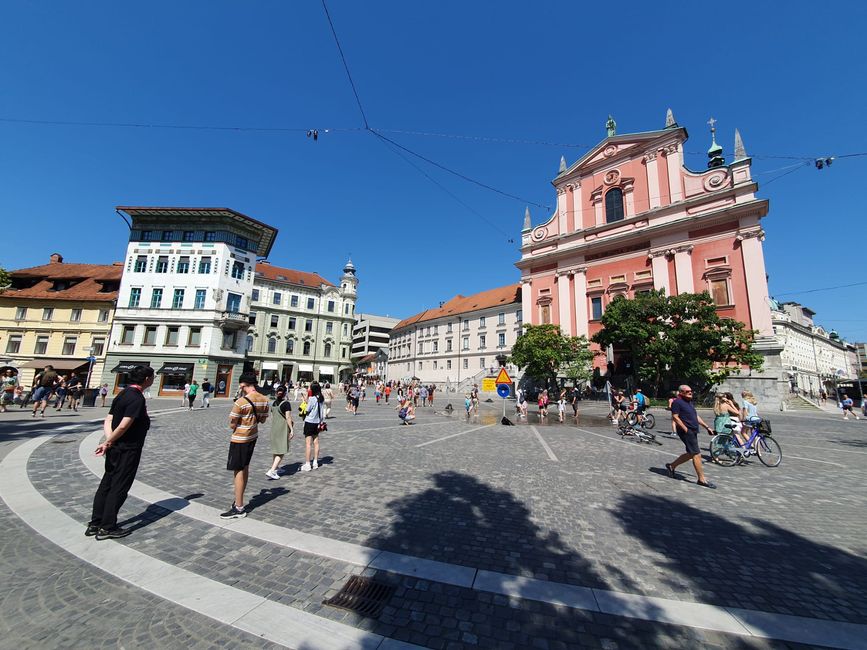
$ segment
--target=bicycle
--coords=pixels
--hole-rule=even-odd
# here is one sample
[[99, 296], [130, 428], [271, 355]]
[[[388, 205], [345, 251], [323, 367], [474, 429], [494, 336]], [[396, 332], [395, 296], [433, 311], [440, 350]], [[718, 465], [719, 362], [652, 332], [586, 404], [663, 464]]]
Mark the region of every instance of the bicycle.
[[661, 446], [662, 442], [658, 441], [655, 434], [636, 424], [629, 424], [626, 420], [621, 420], [618, 426], [618, 434], [624, 439], [629, 438], [638, 443], [656, 444]]
[[[782, 460], [782, 452], [780, 446], [771, 434], [770, 421], [762, 420], [755, 425], [744, 423], [744, 436], [748, 427], [752, 432], [746, 443], [741, 444], [733, 432], [717, 434], [711, 439], [710, 448], [711, 459], [723, 466], [731, 466], [742, 463], [745, 459], [755, 454], [763, 465], [770, 467], [776, 467], [780, 465]], [[725, 427], [732, 430], [736, 425], [726, 423]]]
[[650, 429], [655, 429], [656, 422], [655, 421], [655, 417], [648, 411], [646, 406], [642, 413], [638, 413], [634, 408], [627, 412], [626, 419], [629, 424], [634, 426], [637, 425]]

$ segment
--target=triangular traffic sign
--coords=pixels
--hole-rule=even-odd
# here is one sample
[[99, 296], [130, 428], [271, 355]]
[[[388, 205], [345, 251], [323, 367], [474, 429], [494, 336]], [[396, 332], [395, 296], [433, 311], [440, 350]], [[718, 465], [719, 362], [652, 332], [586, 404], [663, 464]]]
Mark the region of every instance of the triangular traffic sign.
[[506, 368], [501, 367], [496, 379], [495, 384], [511, 384], [512, 381], [505, 369]]

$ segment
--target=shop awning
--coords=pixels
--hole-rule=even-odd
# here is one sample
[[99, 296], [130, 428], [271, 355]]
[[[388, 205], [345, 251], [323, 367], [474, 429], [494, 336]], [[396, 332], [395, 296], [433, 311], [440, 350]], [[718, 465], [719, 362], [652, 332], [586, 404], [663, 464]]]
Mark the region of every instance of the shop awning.
[[278, 362], [267, 361], [263, 361], [262, 364], [262, 370], [278, 370]]
[[298, 366], [298, 370], [302, 372], [313, 372], [313, 365], [311, 364], [299, 364]]
[[170, 363], [166, 363], [156, 372], [159, 374], [184, 374], [191, 373], [193, 368], [193, 363], [180, 363], [172, 362]]
[[72, 370], [88, 364], [87, 359], [53, 358], [43, 358], [30, 360], [18, 367], [22, 368], [37, 368], [41, 369], [48, 365], [53, 366], [55, 370]]
[[334, 367], [332, 366], [319, 366], [319, 371], [320, 375], [324, 375], [333, 376], [334, 374]]
[[140, 365], [143, 366], [150, 366], [150, 362], [146, 361], [122, 361], [110, 371], [116, 373], [126, 373], [130, 372], [133, 368]]

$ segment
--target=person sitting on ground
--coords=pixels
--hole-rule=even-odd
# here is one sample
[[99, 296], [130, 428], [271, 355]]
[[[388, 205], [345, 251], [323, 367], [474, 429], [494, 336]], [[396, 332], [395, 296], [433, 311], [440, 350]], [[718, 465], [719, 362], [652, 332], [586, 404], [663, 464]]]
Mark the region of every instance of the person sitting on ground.
[[415, 418], [415, 408], [411, 400], [405, 399], [398, 405], [398, 416], [403, 425], [410, 425]]

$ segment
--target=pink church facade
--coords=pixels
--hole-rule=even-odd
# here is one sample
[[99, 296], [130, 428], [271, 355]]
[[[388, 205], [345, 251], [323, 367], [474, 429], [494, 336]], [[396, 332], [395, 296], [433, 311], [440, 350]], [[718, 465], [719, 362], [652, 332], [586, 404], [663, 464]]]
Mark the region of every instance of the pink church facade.
[[[718, 305], [719, 315], [741, 321], [760, 333], [760, 345], [771, 351], [775, 349], [763, 251], [764, 232], [760, 221], [768, 214], [768, 201], [755, 196], [758, 188], [750, 173], [751, 162], [736, 131], [734, 161], [726, 164], [714, 137], [706, 170], [692, 171], [684, 166], [684, 144], [688, 137], [686, 129], [676, 124], [669, 110], [665, 129], [617, 136], [613, 119], [607, 124], [609, 136], [569, 167], [561, 160], [560, 172], [552, 182], [557, 192], [557, 208], [547, 221], [532, 228], [528, 210], [522, 233], [521, 258], [517, 265], [521, 272], [524, 321], [558, 324], [565, 334], [591, 336], [601, 329], [600, 319], [608, 303], [618, 295], [630, 297], [651, 289], [664, 289], [667, 294], [709, 291]], [[596, 358], [599, 368], [618, 363], [617, 350]]]

